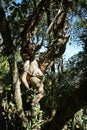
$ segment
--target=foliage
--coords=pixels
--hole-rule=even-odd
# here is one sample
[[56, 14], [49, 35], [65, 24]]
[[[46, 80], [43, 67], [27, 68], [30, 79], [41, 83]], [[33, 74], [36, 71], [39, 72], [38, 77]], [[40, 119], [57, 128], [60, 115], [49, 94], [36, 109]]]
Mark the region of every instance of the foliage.
[[[74, 89], [72, 88], [74, 88], [78, 89], [80, 85], [80, 81], [84, 80], [84, 78], [87, 78], [87, 54], [83, 52], [80, 52], [76, 55], [75, 55], [69, 59], [66, 65], [65, 64], [65, 69], [64, 69], [62, 74], [61, 77], [62, 77], [60, 82], [59, 91], [59, 95], [61, 95], [61, 99], [64, 95], [65, 97], [67, 94], [73, 97], [73, 93]], [[70, 129], [68, 128], [75, 130], [77, 128], [86, 130], [87, 128], [85, 120], [87, 117], [86, 113], [85, 112], [87, 109], [85, 106], [84, 108], [83, 108], [76, 113], [75, 114], [72, 119], [70, 119], [64, 127], [63, 130], [67, 129], [65, 128]], [[60, 101], [60, 97], [59, 96], [58, 101]], [[79, 102], [77, 101], [76, 101], [77, 103]], [[84, 84], [83, 85], [84, 87]]]
[[87, 59], [87, 54], [86, 54], [83, 52], [79, 52], [79, 54], [75, 55], [69, 59], [66, 65], [65, 64], [65, 68], [64, 71], [62, 75], [63, 77], [61, 81], [62, 84], [61, 84], [63, 87], [64, 85], [66, 90], [66, 87], [71, 86], [69, 87], [73, 87], [73, 86], [77, 88], [79, 87], [79, 83], [80, 81], [84, 76], [87, 72], [86, 69], [87, 71], [87, 61], [86, 63]]
[[[56, 106], [57, 108], [61, 105], [63, 94], [67, 94], [72, 95], [74, 86], [77, 90], [79, 88], [79, 84], [82, 79], [87, 73], [86, 68], [87, 70], [87, 55], [83, 52], [76, 55], [70, 59], [69, 60], [61, 75], [60, 76], [58, 68], [55, 74], [56, 76], [55, 82], [56, 84], [54, 87], [52, 83], [53, 78], [52, 75], [52, 70], [50, 70], [50, 69], [46, 71], [45, 90], [45, 95], [43, 100], [38, 104], [37, 105], [31, 104], [32, 97], [36, 96], [37, 92], [32, 90], [32, 89], [29, 91], [24, 88], [22, 84], [21, 85], [21, 94], [23, 103], [23, 107], [25, 116], [28, 120], [27, 126], [27, 130], [33, 130], [37, 129], [39, 130], [44, 121], [49, 119], [51, 117], [52, 105], [52, 93], [53, 87], [55, 92], [54, 92], [56, 99], [55, 98]], [[13, 76], [14, 72], [15, 71], [11, 70], [10, 64], [11, 65], [9, 61], [16, 61], [18, 66], [18, 62], [19, 64], [20, 62], [22, 67], [22, 60], [20, 55], [21, 49], [21, 33], [27, 22], [27, 19], [33, 16], [33, 14], [38, 12], [34, 12], [38, 7], [39, 2], [42, 2], [39, 0], [38, 1], [32, 0], [33, 1], [22, 0], [22, 3], [18, 3], [14, 0], [2, 0], [2, 4], [6, 14], [7, 21], [8, 21], [11, 33], [11, 37], [13, 42], [13, 54], [8, 57], [4, 56], [0, 56], [0, 80], [2, 80], [5, 85], [4, 94], [5, 92], [5, 97], [2, 104], [4, 110], [3, 114], [5, 118], [8, 122], [8, 126], [15, 130], [18, 125], [18, 129], [21, 129], [22, 124], [20, 123], [22, 122], [18, 115], [19, 115], [16, 108], [16, 104], [14, 100], [14, 92], [15, 86], [13, 89]], [[64, 19], [61, 24], [57, 23], [61, 21], [56, 21], [55, 19], [54, 25], [50, 33], [46, 35], [46, 31], [48, 27], [51, 22], [55, 17], [60, 6], [60, 1], [52, 0], [51, 1], [48, 9], [47, 7], [43, 7], [44, 13], [44, 15], [40, 14], [41, 17], [39, 23], [35, 25], [35, 29], [32, 29], [31, 32], [30, 41], [36, 45], [40, 44], [44, 36], [45, 36], [45, 38], [42, 45], [42, 49], [38, 51], [36, 57], [38, 57], [39, 53], [43, 52], [49, 49], [50, 51], [52, 46], [53, 48], [52, 53], [54, 53], [49, 56], [53, 55], [55, 59], [57, 59], [56, 57], [59, 51], [59, 50], [61, 43], [61, 39], [65, 38], [65, 33], [68, 34], [65, 28], [63, 28], [64, 23]], [[73, 6], [70, 3], [70, 9], [67, 18], [69, 14], [70, 16], [71, 5], [72, 7], [72, 12], [74, 7], [76, 7], [78, 14], [83, 18], [85, 18], [85, 20], [84, 21], [80, 21], [76, 26], [82, 27], [81, 33], [83, 33], [83, 30], [86, 30], [86, 5], [85, 1], [80, 0], [78, 5], [77, 6], [77, 2], [74, 2]], [[20, 70], [20, 71], [16, 77], [17, 79], [17, 76], [21, 77], [22, 71], [19, 66], [19, 68], [16, 68]], [[5, 52], [6, 48], [2, 47], [3, 52]], [[57, 67], [58, 63], [55, 62], [54, 63]], [[56, 51], [56, 55], [54, 55], [55, 49]], [[85, 116], [84, 118], [83, 116], [84, 120], [86, 120]], [[59, 76], [61, 77], [59, 81]], [[48, 61], [49, 57], [47, 57]], [[14, 66], [11, 67], [14, 68]], [[32, 21], [34, 20], [33, 18]]]
[[9, 66], [8, 59], [7, 57], [0, 56], [0, 82], [3, 84], [4, 90], [8, 90], [7, 91], [11, 90], [11, 75]]

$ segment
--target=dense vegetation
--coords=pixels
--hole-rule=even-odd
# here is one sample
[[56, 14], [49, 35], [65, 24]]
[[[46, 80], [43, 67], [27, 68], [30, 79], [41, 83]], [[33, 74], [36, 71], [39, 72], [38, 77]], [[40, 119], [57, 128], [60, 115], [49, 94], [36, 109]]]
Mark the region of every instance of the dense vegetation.
[[[78, 1], [70, 0], [22, 0], [20, 3], [15, 0], [1, 0], [0, 3], [0, 130], [10, 130], [8, 129], [17, 130], [78, 130], [87, 130], [87, 7], [87, 0], [76, 0]], [[36, 97], [37, 93], [36, 89], [32, 88], [28, 91], [21, 82], [21, 76], [23, 72], [24, 59], [23, 58], [23, 50], [28, 44], [28, 40], [36, 48], [34, 53], [36, 58], [38, 58], [40, 68], [41, 67], [45, 68], [44, 76], [45, 75], [44, 89], [45, 93], [43, 97], [38, 104], [33, 104], [31, 101], [32, 97]], [[77, 44], [78, 46], [82, 45], [83, 51], [72, 57], [66, 62], [63, 56], [66, 49], [66, 44]]]

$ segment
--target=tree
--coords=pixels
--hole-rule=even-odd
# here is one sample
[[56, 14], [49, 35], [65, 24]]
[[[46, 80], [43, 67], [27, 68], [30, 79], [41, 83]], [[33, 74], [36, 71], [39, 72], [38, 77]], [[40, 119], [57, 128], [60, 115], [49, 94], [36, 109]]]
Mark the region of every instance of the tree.
[[[66, 44], [69, 38], [69, 35], [67, 35], [67, 29], [69, 28], [68, 23], [67, 16], [69, 8], [72, 2], [71, 0], [63, 1], [65, 0], [56, 1], [58, 0], [47, 0], [49, 1], [43, 0], [39, 1], [39, 0], [36, 2], [35, 0], [27, 2], [28, 1], [23, 0], [20, 4], [13, 1], [6, 1], [2, 0], [0, 7], [0, 31], [3, 39], [3, 43], [1, 44], [2, 48], [2, 54], [8, 56], [9, 65], [11, 73], [12, 79], [12, 87], [16, 108], [15, 116], [17, 114], [18, 119], [20, 118], [22, 123], [20, 129], [25, 128], [26, 130], [28, 125], [29, 119], [28, 121], [28, 116], [26, 116], [21, 96], [20, 81], [20, 76], [22, 72], [23, 71], [19, 71], [18, 64], [18, 60], [16, 56], [20, 51], [21, 55], [22, 61], [26, 61], [25, 60], [27, 56], [31, 57], [33, 56], [26, 51], [26, 56], [24, 60], [24, 56], [25, 54], [25, 50], [27, 50], [28, 44], [33, 44], [35, 45], [35, 49], [34, 54], [36, 55], [38, 51], [40, 54], [40, 50], [43, 45], [45, 49], [45, 51], [41, 53], [42, 54], [38, 56], [38, 60], [40, 68], [44, 68], [45, 72], [48, 67], [49, 67], [53, 64], [56, 58], [60, 58], [64, 52], [66, 48]], [[84, 87], [79, 87], [78, 92], [76, 89], [73, 93], [74, 96], [78, 99], [82, 94], [81, 100], [78, 105], [76, 103], [75, 109], [70, 111], [71, 112], [69, 115], [69, 109], [67, 104], [69, 99], [74, 101], [72, 97], [67, 96], [66, 99], [58, 109], [55, 115], [52, 120], [47, 122], [41, 129], [48, 129], [46, 128], [47, 126], [49, 130], [54, 129], [61, 129], [65, 123], [73, 114], [76, 111], [83, 105], [81, 101], [85, 100], [86, 102], [86, 98], [82, 95], [85, 91], [84, 90], [86, 89], [84, 84]], [[5, 10], [7, 13], [7, 9], [9, 9], [9, 13], [5, 14]], [[50, 18], [45, 16], [49, 16], [47, 15], [50, 14]], [[70, 109], [72, 107], [71, 103], [70, 105]], [[81, 90], [83, 93], [80, 95]], [[14, 129], [16, 129], [16, 123]], [[40, 129], [37, 126], [36, 129]], [[38, 45], [39, 41], [41, 41], [40, 44], [39, 43]], [[63, 114], [62, 112], [61, 110], [63, 110]], [[25, 17], [28, 16], [27, 18]]]

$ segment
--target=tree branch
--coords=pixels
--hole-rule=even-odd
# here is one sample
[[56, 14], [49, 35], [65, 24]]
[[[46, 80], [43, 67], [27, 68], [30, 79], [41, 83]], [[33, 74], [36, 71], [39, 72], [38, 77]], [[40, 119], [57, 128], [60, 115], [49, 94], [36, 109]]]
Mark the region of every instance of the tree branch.
[[[32, 15], [29, 16], [27, 21], [21, 34], [21, 39], [22, 39], [22, 42], [26, 41], [26, 35], [27, 33], [31, 33], [33, 31], [36, 25], [37, 25], [39, 20], [42, 17], [42, 14], [44, 12], [44, 7], [46, 7], [46, 9], [49, 3], [50, 0], [47, 1], [47, 0], [43, 0], [39, 3], [38, 7], [33, 11]], [[23, 44], [23, 43], [22, 44]]]
[[[57, 34], [56, 35], [56, 41], [53, 42], [52, 46], [48, 47], [48, 50], [46, 52], [45, 51], [43, 55], [39, 57], [39, 62], [41, 67], [43, 66], [45, 69], [45, 71], [47, 67], [52, 63], [54, 58], [57, 57], [55, 58], [62, 57], [60, 56], [64, 53], [66, 46], [66, 42], [68, 38], [68, 36], [65, 40], [65, 36], [62, 38], [60, 44], [58, 41], [58, 36], [57, 38], [58, 32], [58, 31], [63, 30], [64, 25], [65, 21], [68, 8], [68, 0], [67, 2], [66, 0], [67, 4], [65, 2], [64, 5], [61, 7], [60, 7], [58, 12], [54, 19], [51, 23], [46, 32], [47, 35], [51, 30], [53, 26], [55, 26], [55, 30]], [[50, 3], [46, 1], [42, 2], [44, 1], [42, 0], [39, 5], [37, 9], [35, 10], [31, 16], [29, 16], [28, 20], [23, 30], [22, 35], [22, 47], [21, 54], [23, 55], [24, 48], [27, 48], [27, 44], [30, 44], [29, 43], [29, 42], [27, 43], [27, 38], [26, 39], [27, 32], [30, 33], [31, 33], [33, 29], [34, 29], [38, 22], [44, 10], [44, 8], [42, 7], [46, 6], [45, 8], [48, 6], [46, 5]], [[43, 43], [44, 37], [46, 36], [46, 34], [43, 38], [41, 43]], [[57, 54], [56, 55], [56, 50], [59, 50]], [[25, 54], [27, 55], [28, 58], [29, 56], [29, 54]]]

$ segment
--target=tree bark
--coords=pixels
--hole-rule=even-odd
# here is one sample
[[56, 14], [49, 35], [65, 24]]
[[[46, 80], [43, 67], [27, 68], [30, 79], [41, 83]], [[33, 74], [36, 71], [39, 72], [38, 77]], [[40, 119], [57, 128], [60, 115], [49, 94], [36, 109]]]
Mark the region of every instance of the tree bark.
[[[53, 44], [49, 47], [48, 45], [48, 50], [42, 54], [39, 58], [39, 62], [40, 66], [44, 66], [45, 70], [51, 65], [53, 64], [50, 64], [54, 62], [52, 61], [56, 58], [54, 57], [58, 58], [61, 57], [64, 52], [65, 52], [66, 46], [66, 42], [68, 41], [69, 37], [65, 38], [65, 34], [64, 37], [62, 33], [61, 34], [61, 42], [58, 41], [58, 35], [60, 34], [58, 34], [62, 29], [62, 32], [64, 32], [63, 29], [65, 22], [68, 9], [68, 0], [66, 0], [66, 1], [65, 3], [64, 0], [62, 1], [64, 2], [60, 2], [63, 5], [59, 7], [59, 10], [54, 19], [50, 24], [46, 32], [47, 35], [51, 30], [54, 25], [55, 29], [56, 35], [56, 40], [54, 40]], [[28, 19], [21, 34], [22, 43], [21, 46], [21, 54], [23, 57], [23, 52], [24, 48], [26, 48], [28, 46], [29, 42], [27, 42], [27, 34], [29, 33], [30, 36], [31, 34], [31, 33], [37, 25], [44, 11], [44, 6], [45, 8], [45, 9], [49, 6], [50, 2], [50, 0], [48, 1], [44, 1], [42, 0], [39, 4], [37, 8], [33, 11], [32, 15], [28, 17]], [[44, 38], [46, 36], [43, 36], [43, 40]], [[29, 56], [29, 54], [26, 55]], [[29, 41], [29, 38], [28, 39]], [[57, 50], [59, 51], [56, 51]]]
[[[17, 63], [15, 59], [12, 61], [13, 67], [12, 65], [12, 70], [13, 74], [12, 72], [13, 76], [13, 82], [14, 96], [16, 104], [17, 110], [19, 113], [23, 112], [22, 101], [21, 97], [20, 84], [19, 75], [17, 65]], [[24, 114], [23, 113], [23, 115], [24, 115]], [[20, 114], [20, 116], [21, 116], [21, 115]]]
[[25, 125], [24, 127], [26, 127], [27, 120], [26, 120], [22, 105], [22, 101], [20, 87], [19, 75], [18, 70], [17, 63], [15, 57], [15, 53], [14, 55], [15, 51], [13, 49], [13, 42], [11, 36], [10, 31], [7, 20], [6, 20], [4, 11], [1, 5], [0, 7], [0, 30], [3, 40], [3, 46], [5, 47], [4, 51], [5, 49], [5, 54], [10, 57], [8, 57], [8, 58], [10, 62], [9, 61], [10, 70], [12, 74], [13, 85], [14, 95], [16, 106], [18, 114], [18, 115], [21, 119], [24, 126]]
[[50, 82], [52, 83], [51, 88], [51, 106], [52, 108], [51, 113], [51, 117], [54, 117], [56, 112], [56, 103], [55, 98], [56, 100], [55, 95], [55, 91], [56, 83], [56, 79], [55, 74], [56, 76], [55, 71], [55, 64], [53, 64], [53, 66], [51, 68], [52, 81]]
[[27, 21], [21, 34], [21, 38], [23, 43], [22, 44], [22, 45], [27, 43], [25, 43], [26, 41], [26, 37], [27, 33], [31, 34], [31, 33], [34, 29], [35, 27], [38, 23], [44, 11], [44, 8], [47, 8], [50, 1], [51, 0], [46, 1], [48, 0], [41, 0], [37, 8], [33, 11], [32, 15], [29, 16]]
[[15, 59], [13, 59], [12, 64], [12, 70], [13, 78], [13, 82], [14, 96], [15, 102], [18, 115], [22, 121], [22, 124], [24, 128], [26, 128], [28, 120], [25, 118], [25, 116], [23, 108], [22, 99], [21, 95], [20, 82], [18, 70], [17, 63]]

